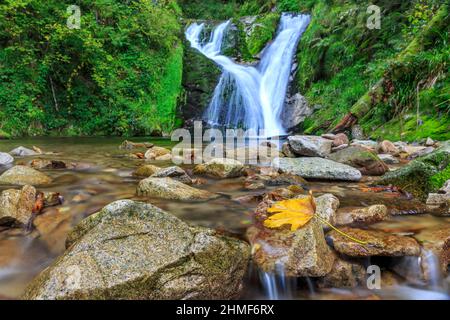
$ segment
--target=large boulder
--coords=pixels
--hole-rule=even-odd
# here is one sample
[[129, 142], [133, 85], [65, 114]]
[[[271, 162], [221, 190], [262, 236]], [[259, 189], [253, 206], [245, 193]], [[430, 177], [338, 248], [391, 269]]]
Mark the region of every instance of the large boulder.
[[10, 164], [14, 162], [14, 159], [10, 154], [6, 153], [0, 152], [0, 166], [6, 165]]
[[242, 176], [244, 167], [242, 163], [238, 161], [233, 159], [223, 158], [215, 158], [203, 164], [198, 165], [194, 168], [194, 172], [198, 174], [203, 174], [214, 177], [219, 178], [230, 178]]
[[416, 197], [425, 201], [429, 193], [437, 191], [446, 180], [450, 179], [450, 143], [446, 143], [446, 144], [431, 154], [416, 159], [412, 161], [404, 167], [386, 174], [376, 183], [380, 185], [394, 185], [412, 194]]
[[17, 225], [22, 226], [27, 225], [32, 214], [33, 208], [35, 204], [36, 198], [36, 190], [33, 186], [26, 185], [20, 190], [16, 190], [12, 189], [3, 191], [0, 195], [0, 225]]
[[309, 106], [307, 100], [300, 94], [298, 93], [288, 99], [281, 115], [281, 120], [284, 127], [289, 129], [297, 127], [301, 123], [309, 116], [314, 112]]
[[281, 172], [297, 175], [307, 179], [335, 180], [348, 181], [358, 181], [363, 177], [360, 171], [350, 166], [332, 161], [327, 159], [319, 158], [280, 158], [274, 160], [273, 165], [279, 168]]
[[333, 141], [316, 136], [289, 136], [288, 139], [289, 144], [294, 153], [300, 156], [319, 157], [327, 157], [331, 153], [331, 149], [333, 144]]
[[208, 200], [219, 197], [217, 195], [207, 191], [194, 188], [183, 183], [167, 177], [165, 178], [159, 178], [151, 177], [140, 181], [137, 190], [138, 196], [145, 196], [173, 200], [193, 201], [200, 200]]
[[226, 237], [206, 228], [192, 227], [175, 217], [152, 205], [126, 200], [120, 200], [107, 206], [101, 211], [85, 219], [69, 234], [67, 242], [68, 250], [49, 267], [34, 279], [23, 296], [24, 299], [129, 299], [143, 300], [164, 299], [231, 299], [239, 297], [250, 254], [248, 244], [236, 239]]
[[384, 174], [389, 171], [388, 166], [374, 153], [362, 147], [356, 146], [351, 146], [347, 148], [336, 152], [330, 155], [328, 159], [351, 166], [358, 169], [364, 175], [368, 175], [379, 176]]
[[21, 156], [19, 157], [26, 156], [32, 156], [40, 154], [40, 153], [30, 149], [26, 148], [22, 146], [20, 146], [10, 151], [10, 155], [15, 156]]
[[3, 173], [0, 177], [0, 184], [23, 185], [46, 185], [51, 183], [52, 179], [48, 176], [32, 168], [25, 166], [19, 165], [11, 168]]

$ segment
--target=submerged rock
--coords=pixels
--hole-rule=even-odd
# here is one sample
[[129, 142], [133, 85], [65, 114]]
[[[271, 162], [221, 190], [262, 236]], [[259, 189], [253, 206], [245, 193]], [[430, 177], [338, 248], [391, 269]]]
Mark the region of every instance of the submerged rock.
[[33, 186], [26, 185], [20, 190], [16, 190], [12, 189], [3, 191], [0, 196], [0, 225], [21, 225], [23, 226], [27, 224], [32, 214], [33, 208], [35, 204], [36, 198], [36, 190]]
[[35, 169], [66, 169], [71, 166], [64, 162], [65, 161], [55, 160], [39, 159], [35, 159], [29, 162], [29, 166]]
[[352, 146], [336, 152], [330, 155], [328, 159], [351, 166], [358, 169], [364, 175], [372, 175], [377, 176], [382, 175], [390, 170], [385, 163], [374, 153], [362, 147], [355, 146]]
[[33, 150], [20, 146], [10, 151], [9, 154], [13, 156], [21, 156], [19, 157], [26, 156], [32, 156], [41, 154]]
[[101, 211], [84, 220], [69, 234], [66, 253], [45, 270], [30, 284], [22, 298], [27, 299], [129, 299], [143, 300], [164, 299], [233, 299], [239, 297], [250, 254], [248, 245], [242, 241], [220, 235], [209, 229], [190, 226], [177, 218], [151, 205], [127, 200], [121, 200], [108, 205]]
[[197, 189], [175, 180], [171, 178], [158, 178], [150, 177], [139, 182], [137, 189], [137, 194], [140, 196], [145, 196], [163, 198], [163, 199], [191, 201], [196, 200], [207, 200], [219, 197], [217, 195], [203, 190]]
[[25, 166], [19, 165], [11, 168], [3, 173], [0, 177], [0, 184], [25, 185], [29, 184], [30, 185], [44, 185], [49, 184], [53, 181], [50, 177], [32, 168]]
[[361, 241], [364, 241], [368, 243], [367, 245], [358, 243], [339, 233], [334, 230], [327, 234], [327, 237], [331, 242], [336, 251], [342, 254], [353, 257], [387, 256], [419, 256], [420, 252], [420, 246], [414, 239], [410, 237], [394, 235], [380, 231], [370, 230], [366, 230], [344, 227], [340, 229], [340, 230], [350, 236]]
[[0, 166], [5, 165], [6, 165], [10, 164], [14, 162], [14, 159], [10, 154], [6, 153], [0, 152]]
[[294, 159], [290, 158], [280, 158], [274, 160], [274, 165], [278, 167], [281, 172], [297, 175], [307, 179], [339, 180], [346, 181], [358, 181], [363, 177], [360, 171], [350, 166], [332, 161], [327, 159], [319, 158], [298, 158]]
[[203, 174], [214, 177], [221, 178], [232, 178], [242, 176], [244, 167], [242, 163], [238, 161], [233, 159], [221, 158], [215, 158], [203, 164], [197, 165], [194, 169], [195, 174]]
[[288, 139], [289, 144], [294, 153], [300, 156], [321, 157], [323, 158], [328, 156], [331, 152], [331, 150], [333, 143], [331, 140], [325, 139], [321, 137], [315, 136], [289, 136]]

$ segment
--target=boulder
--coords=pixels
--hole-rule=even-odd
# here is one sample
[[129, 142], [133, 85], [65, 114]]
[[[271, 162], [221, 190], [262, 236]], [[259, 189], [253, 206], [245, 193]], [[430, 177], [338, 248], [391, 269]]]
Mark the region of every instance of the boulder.
[[346, 134], [342, 133], [338, 133], [333, 140], [333, 146], [334, 148], [339, 147], [343, 145], [347, 145], [349, 144], [349, 140]]
[[282, 153], [283, 153], [285, 157], [292, 158], [294, 158], [298, 157], [296, 155], [290, 146], [291, 145], [287, 142], [284, 142], [282, 146]]
[[416, 240], [410, 237], [394, 235], [380, 231], [359, 229], [344, 227], [340, 229], [340, 230], [350, 236], [361, 241], [367, 242], [369, 244], [361, 244], [346, 237], [334, 230], [327, 234], [327, 239], [329, 239], [335, 250], [342, 254], [353, 257], [387, 256], [393, 257], [398, 256], [420, 256], [420, 247]]
[[145, 159], [150, 160], [156, 160], [156, 159], [166, 155], [171, 154], [171, 151], [168, 149], [162, 147], [154, 146], [146, 151], [145, 155]]
[[171, 167], [165, 168], [158, 170], [150, 177], [159, 178], [169, 177], [186, 184], [192, 184], [192, 180], [190, 176], [181, 168], [177, 166], [173, 166]]
[[290, 129], [296, 127], [306, 119], [306, 117], [310, 116], [313, 112], [308, 103], [305, 97], [298, 93], [288, 99], [283, 110], [281, 114], [281, 120], [284, 128]]
[[0, 195], [0, 225], [19, 225], [23, 226], [27, 225], [30, 218], [32, 214], [33, 208], [35, 204], [36, 198], [36, 190], [33, 186], [26, 185], [20, 190], [16, 190], [12, 189], [3, 191]]
[[0, 184], [23, 185], [46, 185], [51, 183], [52, 179], [48, 176], [32, 168], [25, 166], [19, 165], [11, 168], [3, 173], [0, 177]]
[[150, 165], [143, 165], [133, 172], [133, 175], [139, 177], [149, 177], [161, 170], [161, 168], [154, 165]]
[[298, 158], [294, 159], [288, 158], [280, 158], [274, 160], [273, 165], [279, 168], [281, 172], [300, 176], [307, 179], [335, 180], [348, 181], [359, 181], [362, 177], [361, 172], [353, 167], [326, 159], [320, 158]]
[[331, 152], [331, 150], [333, 143], [332, 141], [316, 136], [289, 136], [288, 139], [289, 144], [294, 153], [300, 156], [319, 157], [323, 158], [328, 156]]
[[377, 147], [377, 152], [379, 153], [386, 154], [395, 155], [399, 154], [400, 150], [390, 141], [389, 140], [385, 140], [385, 141], [380, 142]]
[[14, 162], [14, 158], [9, 154], [7, 153], [0, 152], [0, 166], [7, 165], [8, 165]]
[[379, 154], [378, 157], [385, 163], [389, 165], [393, 165], [401, 163], [400, 162], [397, 158], [392, 155], [388, 154]]
[[374, 153], [362, 147], [356, 146], [352, 146], [336, 152], [330, 155], [328, 159], [351, 166], [358, 169], [364, 175], [369, 175], [378, 176], [382, 175], [390, 170], [385, 163]]
[[388, 218], [389, 214], [388, 209], [385, 205], [373, 205], [368, 207], [355, 209], [349, 208], [343, 208], [337, 211], [337, 213], [335, 216], [335, 224], [338, 225], [368, 224], [376, 223], [384, 220]]
[[266, 272], [276, 272], [281, 267], [283, 268], [284, 276], [303, 277], [317, 277], [324, 276], [331, 271], [335, 257], [325, 241], [324, 235], [321, 223], [316, 219], [312, 219], [307, 225], [293, 232], [289, 228], [275, 229], [260, 229], [257, 227], [250, 227], [247, 232], [248, 237], [253, 246], [253, 259], [260, 268]]
[[203, 174], [214, 177], [219, 178], [232, 178], [242, 176], [244, 167], [242, 163], [238, 161], [233, 159], [221, 158], [215, 158], [203, 164], [197, 165], [194, 169], [194, 173], [199, 174]]
[[68, 250], [49, 267], [36, 277], [26, 290], [22, 298], [27, 300], [98, 299], [107, 300], [116, 299], [147, 300], [224, 299], [234, 299], [239, 297], [250, 254], [249, 246], [242, 241], [221, 235], [210, 229], [190, 226], [177, 218], [152, 205], [126, 200], [121, 200], [108, 205], [101, 211], [85, 219], [69, 234], [67, 242]]
[[418, 198], [425, 201], [429, 193], [432, 193], [436, 191], [442, 186], [436, 183], [437, 180], [445, 181], [450, 178], [450, 145], [445, 145], [431, 154], [416, 159], [412, 161], [407, 165], [397, 170], [386, 173], [377, 183], [379, 185], [392, 185], [396, 186]]
[[13, 156], [17, 156], [21, 157], [26, 156], [32, 156], [41, 154], [33, 150], [20, 146], [10, 151], [9, 154]]
[[197, 189], [175, 180], [171, 178], [157, 178], [151, 177], [140, 181], [137, 188], [137, 192], [138, 196], [143, 196], [154, 197], [172, 200], [182, 200], [187, 201], [204, 200], [208, 200], [219, 197], [217, 195], [203, 190]]

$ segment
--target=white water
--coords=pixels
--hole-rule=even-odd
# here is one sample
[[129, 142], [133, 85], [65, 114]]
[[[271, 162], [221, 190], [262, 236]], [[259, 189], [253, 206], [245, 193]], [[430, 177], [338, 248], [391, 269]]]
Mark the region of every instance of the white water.
[[231, 21], [225, 22], [216, 27], [208, 40], [203, 41], [202, 37], [206, 25], [194, 23], [186, 30], [186, 37], [193, 47], [222, 68], [223, 72], [204, 117], [211, 126], [223, 126], [227, 128], [233, 128], [242, 127], [246, 129], [252, 129], [257, 132], [264, 130], [264, 136], [278, 136], [286, 133], [281, 122], [281, 113], [283, 109], [291, 72], [293, 58], [300, 38], [310, 22], [310, 17], [306, 15], [300, 15], [282, 14], [276, 38], [264, 49], [260, 63], [256, 67], [238, 64], [221, 53], [223, 41]]

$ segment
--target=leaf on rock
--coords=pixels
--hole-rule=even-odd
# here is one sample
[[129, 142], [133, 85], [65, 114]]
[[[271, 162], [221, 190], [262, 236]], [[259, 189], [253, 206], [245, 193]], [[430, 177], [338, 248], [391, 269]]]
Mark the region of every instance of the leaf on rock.
[[291, 231], [295, 231], [307, 224], [314, 216], [316, 210], [316, 206], [312, 194], [310, 196], [305, 198], [299, 199], [294, 199], [282, 201], [275, 203], [272, 207], [267, 210], [268, 213], [275, 213], [264, 221], [264, 226], [270, 228], [278, 228], [284, 225], [291, 224]]

